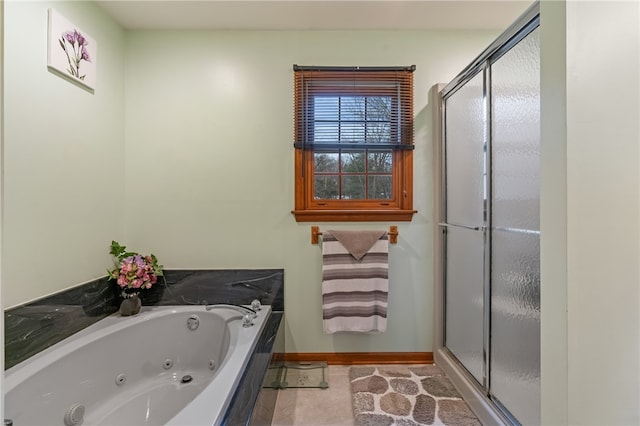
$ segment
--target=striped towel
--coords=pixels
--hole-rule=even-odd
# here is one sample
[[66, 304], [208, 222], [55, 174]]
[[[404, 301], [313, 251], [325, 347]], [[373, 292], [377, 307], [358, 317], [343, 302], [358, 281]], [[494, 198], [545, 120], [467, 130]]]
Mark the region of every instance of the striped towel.
[[388, 283], [388, 237], [386, 231], [324, 231], [323, 236], [323, 266], [322, 270], [323, 324], [325, 333], [348, 332], [373, 333], [386, 331]]

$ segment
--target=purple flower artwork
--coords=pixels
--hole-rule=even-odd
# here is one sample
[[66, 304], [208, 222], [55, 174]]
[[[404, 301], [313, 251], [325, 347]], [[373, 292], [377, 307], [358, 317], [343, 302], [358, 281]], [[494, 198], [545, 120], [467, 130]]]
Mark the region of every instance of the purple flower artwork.
[[70, 67], [67, 70], [71, 75], [81, 80], [85, 80], [86, 74], [81, 74], [80, 69], [82, 60], [83, 61], [91, 62], [89, 53], [87, 49], [88, 41], [81, 33], [75, 29], [72, 31], [68, 31], [64, 32], [59, 40], [60, 45], [66, 56]]
[[95, 88], [97, 46], [93, 39], [53, 9], [49, 9], [49, 23], [48, 66], [58, 74], [77, 82], [91, 90]]

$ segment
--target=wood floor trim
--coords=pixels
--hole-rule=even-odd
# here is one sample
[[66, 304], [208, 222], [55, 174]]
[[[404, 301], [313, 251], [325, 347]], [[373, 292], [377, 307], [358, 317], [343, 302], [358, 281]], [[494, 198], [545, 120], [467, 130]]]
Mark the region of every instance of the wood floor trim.
[[287, 353], [281, 354], [285, 362], [326, 362], [331, 365], [355, 365], [378, 364], [432, 364], [434, 361], [433, 352], [378, 352], [374, 353], [368, 352], [357, 352], [325, 353]]

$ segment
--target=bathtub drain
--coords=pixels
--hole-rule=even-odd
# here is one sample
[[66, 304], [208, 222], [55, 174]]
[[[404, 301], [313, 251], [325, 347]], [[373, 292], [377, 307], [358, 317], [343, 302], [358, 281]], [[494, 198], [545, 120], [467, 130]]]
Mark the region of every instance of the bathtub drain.
[[192, 331], [196, 330], [199, 326], [199, 317], [196, 315], [191, 315], [187, 320], [187, 328]]
[[186, 375], [182, 377], [181, 382], [183, 384], [191, 382], [193, 379], [194, 378], [190, 375]]

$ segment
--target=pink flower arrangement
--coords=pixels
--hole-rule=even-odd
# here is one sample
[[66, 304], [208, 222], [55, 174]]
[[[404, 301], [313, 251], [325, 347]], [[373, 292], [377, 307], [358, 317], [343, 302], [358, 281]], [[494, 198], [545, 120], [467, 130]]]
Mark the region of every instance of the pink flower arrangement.
[[117, 284], [124, 289], [150, 289], [157, 281], [159, 276], [163, 275], [162, 265], [158, 264], [157, 259], [153, 254], [145, 256], [132, 252], [127, 252], [126, 247], [121, 245], [115, 241], [112, 241], [110, 254], [112, 254], [117, 260], [115, 269], [108, 271], [109, 277], [116, 280]]

